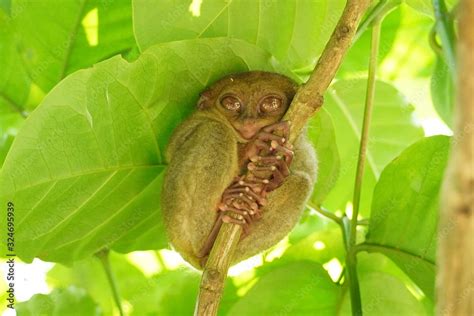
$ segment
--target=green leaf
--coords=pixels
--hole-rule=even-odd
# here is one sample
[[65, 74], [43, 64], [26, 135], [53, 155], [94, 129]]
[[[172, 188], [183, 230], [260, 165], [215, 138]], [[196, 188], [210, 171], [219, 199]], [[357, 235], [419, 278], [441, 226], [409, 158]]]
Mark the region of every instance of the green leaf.
[[[57, 264], [47, 273], [47, 281], [50, 286], [59, 287], [65, 287], [69, 285], [73, 285], [79, 288], [85, 289], [92, 299], [99, 304], [104, 314], [111, 315], [116, 308], [113, 298], [109, 282], [107, 278], [103, 267], [101, 263], [96, 257], [74, 262], [70, 267]], [[142, 293], [144, 288], [150, 288], [155, 287], [149, 284], [143, 272], [129, 262], [125, 256], [110, 252], [109, 256], [112, 272], [116, 280], [119, 294], [122, 299], [130, 302], [137, 309], [140, 305], [134, 303]]]
[[54, 289], [49, 295], [39, 294], [34, 295], [31, 299], [25, 302], [18, 303], [16, 306], [17, 315], [22, 316], [33, 316], [38, 315], [59, 316], [68, 315], [72, 316], [95, 315], [102, 315], [101, 311], [92, 299], [87, 294], [84, 290], [72, 286], [65, 289]]
[[[381, 255], [369, 254], [359, 254], [358, 259], [359, 263], [358, 268], [358, 273], [361, 293], [362, 307], [363, 315], [369, 316], [390, 315], [408, 315], [412, 316], [431, 315], [431, 313], [427, 313], [423, 304], [407, 287], [406, 276], [396, 266]], [[347, 289], [342, 299], [340, 309], [338, 315], [352, 315], [351, 310], [349, 290]]]
[[48, 0], [44, 1], [14, 0], [12, 4], [12, 12], [18, 12], [14, 21], [20, 40], [20, 51], [31, 78], [46, 92], [67, 75], [79, 69], [88, 67], [97, 62], [114, 55], [129, 51], [135, 44], [132, 28], [131, 11], [131, 5], [129, 1], [74, 0], [68, 1]]
[[311, 260], [323, 264], [335, 258], [337, 258], [340, 262], [344, 262], [345, 255], [345, 251], [342, 238], [342, 233], [340, 228], [334, 225], [333, 227], [325, 230], [324, 231], [314, 232], [310, 234], [305, 238], [290, 246], [285, 252], [280, 260], [288, 260], [292, 261], [301, 260]]
[[327, 273], [320, 264], [312, 262], [301, 261], [290, 263], [277, 267], [264, 275], [257, 282], [242, 299], [235, 304], [230, 310], [229, 315], [265, 315], [284, 314], [299, 315], [306, 314], [329, 315], [334, 315], [336, 311], [336, 305], [340, 290], [338, 286], [332, 282]]
[[439, 192], [447, 160], [449, 148], [449, 138], [444, 136], [436, 136], [421, 140], [407, 149], [396, 159], [385, 168], [375, 189], [368, 235], [365, 243], [361, 246], [363, 250], [381, 252], [393, 260], [424, 292], [429, 299], [434, 300], [435, 257], [437, 225], [438, 221], [439, 199]]
[[[130, 315], [187, 315], [192, 314], [199, 287], [200, 275], [197, 271], [184, 268], [173, 271], [164, 270], [158, 274], [147, 277], [138, 269], [128, 261], [126, 257], [112, 252], [110, 256], [111, 266], [123, 304], [130, 304], [133, 308]], [[94, 300], [99, 303], [105, 315], [112, 315], [116, 309], [109, 284], [102, 266], [96, 258], [90, 258], [76, 262], [69, 268], [58, 264], [48, 272], [47, 278], [49, 286], [60, 287], [72, 284], [85, 289]], [[235, 287], [229, 279], [225, 286], [221, 309], [227, 309], [226, 305], [236, 300]]]
[[13, 140], [17, 133], [19, 128], [21, 127], [24, 121], [23, 117], [18, 113], [11, 112], [13, 113], [8, 113], [0, 114], [0, 168], [2, 166]]
[[292, 70], [308, 67], [313, 67], [317, 57], [321, 52], [330, 36], [342, 11], [345, 1], [339, 0], [323, 0], [315, 1], [311, 0], [289, 1], [259, 1], [237, 0], [232, 1], [216, 0], [196, 1], [190, 5], [191, 1], [185, 0], [163, 1], [157, 3], [146, 0], [133, 0], [135, 38], [142, 51], [154, 44], [178, 40], [201, 38], [223, 37], [238, 38], [261, 47], [271, 53], [281, 62]]
[[453, 120], [453, 111], [455, 100], [454, 84], [453, 84], [451, 75], [449, 71], [448, 67], [442, 58], [438, 57], [436, 63], [431, 80], [431, 94], [434, 107], [439, 115], [448, 126], [452, 128]]
[[[368, 216], [374, 186], [383, 168], [406, 147], [423, 136], [423, 131], [415, 122], [413, 116], [413, 108], [399, 92], [391, 85], [377, 80], [373, 115], [370, 129], [366, 168], [362, 190], [361, 211], [364, 216]], [[342, 80], [335, 83], [326, 94], [325, 108], [331, 115], [335, 127], [337, 144], [341, 161], [341, 170], [335, 186], [323, 204], [330, 210], [345, 210], [346, 203], [352, 200], [353, 188], [357, 162], [366, 91], [366, 81], [362, 79], [355, 80]]]
[[[200, 40], [175, 42], [150, 48], [131, 65], [118, 56], [85, 70], [77, 72], [62, 81], [30, 116], [15, 141], [0, 173], [0, 202], [14, 201], [16, 216], [16, 252], [23, 260], [30, 261], [36, 256], [48, 261], [68, 262], [86, 257], [105, 247], [116, 246], [118, 251], [129, 252], [134, 250], [157, 249], [166, 246], [163, 226], [161, 221], [159, 200], [164, 164], [162, 154], [174, 127], [193, 110], [199, 94], [208, 84], [228, 73], [260, 69], [272, 71], [280, 70], [268, 53], [242, 41], [226, 39], [204, 39]], [[5, 225], [3, 217], [0, 221]]]
[[30, 80], [19, 56], [17, 50], [17, 43], [11, 21], [11, 18], [0, 9], [0, 97], [0, 115], [2, 116], [7, 113], [15, 112], [20, 114], [24, 111], [25, 105], [28, 98], [30, 84]]
[[312, 201], [317, 204], [321, 204], [332, 189], [336, 183], [339, 174], [340, 164], [340, 160], [336, 142], [334, 125], [331, 117], [325, 109], [321, 109], [316, 116], [309, 121], [308, 126], [308, 136], [313, 145], [316, 150], [318, 162], [318, 178], [312, 196]]

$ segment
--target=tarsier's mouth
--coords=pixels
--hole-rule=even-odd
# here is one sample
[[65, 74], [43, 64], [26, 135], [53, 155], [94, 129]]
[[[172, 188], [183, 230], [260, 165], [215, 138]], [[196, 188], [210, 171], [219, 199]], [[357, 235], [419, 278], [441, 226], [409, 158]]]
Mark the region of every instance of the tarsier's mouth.
[[251, 139], [257, 134], [258, 130], [259, 129], [253, 128], [239, 128], [241, 129], [237, 129], [238, 133], [245, 139], [249, 140]]

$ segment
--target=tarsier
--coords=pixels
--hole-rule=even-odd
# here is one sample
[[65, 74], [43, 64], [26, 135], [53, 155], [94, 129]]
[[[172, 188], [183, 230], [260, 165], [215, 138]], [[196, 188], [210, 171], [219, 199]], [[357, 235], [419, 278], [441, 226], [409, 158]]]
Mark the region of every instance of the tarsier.
[[[315, 183], [317, 171], [317, 160], [314, 150], [303, 132], [292, 145], [288, 143], [289, 123], [281, 121], [298, 88], [295, 82], [284, 76], [273, 73], [254, 71], [224, 77], [201, 94], [196, 112], [176, 129], [167, 148], [166, 158], [169, 163], [162, 190], [162, 207], [167, 233], [172, 246], [190, 263], [197, 268], [203, 268], [222, 221], [242, 225], [243, 233], [233, 259], [235, 263], [254, 255], [272, 246], [286, 236], [298, 221]], [[250, 173], [250, 177], [241, 177], [246, 173]]]

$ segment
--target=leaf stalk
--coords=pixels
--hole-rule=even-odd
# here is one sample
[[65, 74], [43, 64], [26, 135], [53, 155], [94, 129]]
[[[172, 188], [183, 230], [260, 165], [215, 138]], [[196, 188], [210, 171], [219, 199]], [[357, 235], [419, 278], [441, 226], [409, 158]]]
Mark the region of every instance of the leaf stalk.
[[109, 257], [109, 252], [111, 252], [107, 249], [105, 249], [95, 254], [97, 255], [96, 256], [101, 262], [109, 283], [113, 296], [114, 301], [118, 309], [120, 316], [124, 316], [124, 314], [121, 303], [121, 299], [119, 293], [118, 288], [113, 272], [111, 268]]

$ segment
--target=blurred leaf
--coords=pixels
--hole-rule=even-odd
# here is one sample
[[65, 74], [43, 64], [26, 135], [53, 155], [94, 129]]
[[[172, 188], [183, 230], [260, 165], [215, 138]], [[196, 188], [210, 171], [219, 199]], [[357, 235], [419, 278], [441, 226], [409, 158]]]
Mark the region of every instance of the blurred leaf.
[[0, 116], [14, 112], [19, 114], [23, 112], [29, 93], [30, 81], [17, 51], [17, 44], [13, 27], [12, 26], [11, 19], [4, 11], [0, 10], [0, 97]]
[[34, 316], [39, 315], [58, 316], [62, 316], [66, 315], [70, 316], [97, 315], [103, 315], [99, 308], [83, 289], [79, 289], [72, 286], [65, 289], [54, 289], [49, 295], [39, 294], [34, 295], [31, 299], [25, 302], [18, 303], [16, 306], [16, 311], [18, 316]]
[[0, 0], [0, 10], [2, 10], [8, 15], [10, 14], [11, 4], [11, 0]]
[[276, 57], [283, 64], [294, 70], [308, 66], [313, 67], [317, 57], [324, 47], [344, 7], [345, 1], [334, 0], [262, 1], [236, 0], [232, 1], [216, 0], [205, 0], [194, 6], [187, 0], [162, 1], [158, 6], [154, 1], [143, 0], [133, 0], [135, 37], [142, 51], [154, 44], [187, 39], [219, 37], [226, 37], [242, 39], [266, 50]]
[[[129, 304], [133, 307], [129, 315], [191, 315], [193, 312], [201, 275], [196, 271], [184, 267], [174, 271], [165, 271], [148, 278], [122, 255], [110, 253], [110, 260], [113, 273], [116, 278], [119, 292], [124, 304]], [[75, 262], [70, 269], [61, 265], [56, 265], [48, 274], [48, 284], [57, 287], [61, 287], [70, 284], [86, 289], [93, 299], [98, 302], [106, 315], [111, 315], [116, 308], [112, 296], [111, 291], [102, 266], [98, 260], [94, 258]], [[236, 299], [236, 289], [230, 280], [226, 283], [221, 310], [227, 309], [226, 305], [234, 303]]]
[[130, 1], [74, 0], [70, 1], [42, 0], [44, 1], [13, 0], [12, 11], [17, 13], [14, 21], [21, 43], [21, 55], [26, 65], [30, 76], [44, 91], [48, 91], [65, 76], [81, 68], [89, 67], [93, 64], [116, 54], [127, 52], [134, 46], [135, 42], [133, 35]]
[[[160, 189], [164, 167], [162, 154], [174, 127], [193, 109], [199, 93], [210, 83], [228, 73], [258, 69], [274, 71], [279, 69], [268, 53], [242, 41], [226, 39], [204, 39], [200, 40], [176, 42], [151, 48], [131, 65], [118, 56], [97, 65], [93, 68], [77, 72], [61, 82], [44, 100], [42, 104], [32, 113], [16, 139], [0, 173], [1, 201], [14, 201], [19, 220], [16, 226], [16, 253], [26, 262], [38, 256], [48, 261], [69, 262], [91, 255], [104, 247], [116, 244], [119, 251], [128, 252], [136, 250], [157, 249], [166, 246], [159, 208]], [[213, 54], [212, 62], [207, 58]]]
[[318, 232], [311, 233], [305, 238], [290, 246], [285, 252], [281, 259], [286, 261], [309, 260], [323, 264], [336, 257], [340, 262], [344, 262], [345, 258], [345, 251], [343, 242], [341, 229], [337, 226]]
[[[363, 314], [367, 316], [394, 315], [408, 315], [412, 316], [419, 315], [432, 315], [426, 312], [424, 305], [409, 291], [404, 280], [408, 278], [393, 264], [389, 262], [382, 256], [361, 254], [357, 257], [359, 262], [358, 271], [361, 294]], [[349, 290], [347, 289], [342, 299], [340, 309], [337, 315], [352, 315], [351, 310]]]
[[[380, 78], [393, 81], [398, 80], [402, 82], [412, 78], [423, 78], [431, 76], [434, 63], [434, 55], [429, 43], [429, 35], [433, 25], [433, 20], [429, 17], [418, 12], [404, 3], [402, 3], [397, 11], [400, 11], [401, 16], [400, 25], [398, 28], [394, 42], [388, 47], [384, 45], [381, 49], [389, 49], [389, 53], [383, 60], [379, 72]], [[381, 42], [385, 42], [385, 36], [382, 32]]]
[[332, 282], [327, 273], [319, 263], [301, 261], [287, 264], [274, 269], [261, 277], [245, 296], [232, 307], [228, 315], [266, 315], [283, 314], [300, 315], [304, 314], [333, 315], [336, 313], [336, 305], [340, 290], [338, 286]]
[[310, 234], [314, 232], [318, 232], [326, 229], [335, 228], [335, 223], [331, 220], [321, 216], [317, 215], [315, 211], [306, 209], [297, 225], [293, 229], [289, 235], [289, 243], [294, 244], [305, 238]]
[[[74, 262], [70, 268], [57, 263], [47, 274], [47, 281], [50, 286], [59, 287], [65, 287], [69, 285], [73, 285], [86, 290], [89, 294], [101, 307], [105, 314], [112, 314], [114, 309], [116, 309], [109, 283], [102, 265], [96, 257]], [[122, 299], [129, 300], [147, 285], [147, 281], [143, 273], [130, 263], [123, 255], [119, 255], [112, 252], [109, 255], [112, 271], [116, 279], [120, 295]]]
[[[361, 72], [366, 74], [368, 69], [371, 47], [371, 28], [369, 27], [354, 44], [349, 50], [341, 65], [340, 69], [338, 71], [338, 76], [345, 77]], [[378, 59], [380, 64], [388, 54], [392, 48], [394, 42], [401, 22], [401, 16], [400, 9], [398, 8], [392, 12], [383, 20], [381, 32], [383, 35], [380, 40], [379, 53]]]
[[[399, 92], [391, 85], [377, 80], [373, 115], [370, 130], [366, 169], [362, 190], [361, 211], [364, 216], [368, 216], [374, 186], [383, 168], [406, 147], [423, 136], [423, 131], [415, 122], [413, 116], [413, 108]], [[333, 85], [326, 94], [325, 108], [331, 115], [335, 128], [337, 145], [341, 159], [341, 170], [335, 186], [323, 204], [330, 210], [345, 210], [346, 203], [352, 200], [352, 194], [357, 162], [366, 91], [366, 80], [360, 79], [356, 80], [340, 80]]]
[[323, 107], [316, 116], [309, 121], [308, 128], [308, 136], [316, 150], [318, 162], [318, 178], [312, 196], [312, 201], [318, 205], [321, 204], [332, 189], [336, 183], [338, 177], [340, 166], [340, 162], [338, 150], [335, 137], [335, 132], [333, 122], [331, 117]]
[[436, 244], [436, 230], [438, 219], [438, 198], [449, 150], [449, 138], [444, 136], [436, 136], [421, 140], [407, 149], [396, 159], [385, 168], [375, 189], [368, 235], [366, 243], [362, 246], [364, 250], [381, 252], [397, 263], [400, 267], [424, 292], [429, 299], [434, 300], [435, 258]]
[[449, 71], [448, 67], [442, 58], [438, 57], [436, 63], [431, 80], [431, 94], [434, 107], [439, 115], [448, 126], [452, 128], [453, 118], [453, 110], [455, 102], [455, 96], [454, 87], [451, 75]]

